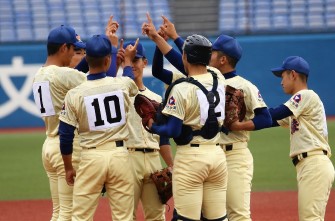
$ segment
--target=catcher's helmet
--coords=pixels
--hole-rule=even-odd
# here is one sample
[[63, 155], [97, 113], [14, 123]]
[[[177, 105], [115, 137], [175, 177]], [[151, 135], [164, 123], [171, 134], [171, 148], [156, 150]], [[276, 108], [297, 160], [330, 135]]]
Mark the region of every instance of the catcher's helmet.
[[187, 57], [187, 61], [192, 64], [199, 64], [208, 65], [211, 57], [212, 51], [212, 43], [205, 37], [201, 35], [195, 34], [194, 35], [188, 36], [185, 41], [183, 46], [183, 50]]

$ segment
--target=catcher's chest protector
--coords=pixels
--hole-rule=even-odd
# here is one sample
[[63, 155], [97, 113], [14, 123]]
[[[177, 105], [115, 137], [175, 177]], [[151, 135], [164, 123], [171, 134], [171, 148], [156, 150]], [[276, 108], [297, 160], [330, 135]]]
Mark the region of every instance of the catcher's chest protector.
[[[209, 91], [199, 82], [193, 78], [192, 77], [188, 78], [182, 78], [177, 80], [169, 86], [166, 92], [164, 102], [164, 106], [165, 106], [168, 99], [169, 94], [171, 90], [175, 85], [180, 83], [183, 82], [187, 82], [195, 85], [201, 89], [206, 96], [207, 99], [209, 104], [208, 115], [208, 116], [204, 125], [200, 130], [192, 131], [191, 129], [189, 130], [192, 134], [192, 136], [187, 136], [188, 135], [182, 133], [179, 138], [176, 139], [180, 139], [184, 140], [187, 137], [191, 138], [187, 140], [189, 140], [186, 144], [190, 142], [192, 140], [193, 136], [201, 136], [206, 139], [211, 139], [215, 137], [217, 133], [219, 133], [221, 129], [219, 126], [217, 118], [215, 112], [215, 107], [219, 104], [220, 100], [219, 93], [218, 95], [217, 89], [218, 85], [218, 81], [216, 73], [211, 70], [207, 70], [212, 74], [213, 80], [213, 86], [211, 91]], [[182, 141], [183, 144], [178, 144], [180, 145], [184, 145], [186, 141]], [[175, 139], [176, 143], [180, 143]], [[190, 126], [183, 125], [183, 126], [188, 127]]]

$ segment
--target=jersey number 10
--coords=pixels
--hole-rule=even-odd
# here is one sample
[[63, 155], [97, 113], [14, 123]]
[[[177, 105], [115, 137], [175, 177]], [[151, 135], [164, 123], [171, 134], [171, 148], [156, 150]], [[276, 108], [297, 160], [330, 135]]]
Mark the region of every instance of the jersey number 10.
[[121, 90], [119, 91], [112, 91], [107, 93], [101, 94], [97, 94], [84, 97], [84, 101], [86, 109], [89, 126], [91, 131], [110, 128], [118, 126], [125, 124], [126, 120], [125, 107], [123, 94]]

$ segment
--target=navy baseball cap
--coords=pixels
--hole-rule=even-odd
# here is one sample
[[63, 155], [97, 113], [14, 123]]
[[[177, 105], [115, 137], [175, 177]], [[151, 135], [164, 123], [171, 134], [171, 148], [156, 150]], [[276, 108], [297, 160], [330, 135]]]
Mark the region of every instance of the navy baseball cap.
[[108, 39], [106, 35], [103, 34], [99, 35], [95, 35], [86, 41], [86, 55], [92, 57], [100, 58], [111, 54], [112, 48], [110, 40]]
[[68, 44], [72, 44], [76, 46], [74, 47], [80, 47], [83, 45], [78, 43], [79, 42], [76, 35], [75, 31], [72, 27], [63, 25], [60, 26], [51, 30], [48, 36], [48, 43], [64, 44], [64, 43]]
[[86, 43], [81, 40], [80, 36], [76, 34], [76, 37], [78, 41], [75, 46], [75, 49], [85, 49], [86, 47]]
[[[145, 50], [142, 44], [140, 43], [138, 43], [137, 49], [135, 57], [138, 58], [146, 58], [145, 54]], [[132, 45], [133, 46], [135, 45], [135, 41], [130, 41], [132, 42], [127, 42], [126, 45], [125, 43], [123, 48], [125, 49], [128, 45]]]
[[240, 59], [242, 55], [242, 49], [240, 45], [236, 39], [230, 36], [221, 34], [217, 39], [216, 39], [212, 46], [212, 50], [215, 51], [220, 51], [229, 56], [238, 60], [240, 60]]
[[275, 68], [271, 69], [271, 70], [275, 76], [280, 77], [282, 76], [282, 72], [283, 72], [286, 70], [293, 70], [301, 74], [308, 76], [310, 71], [309, 69], [309, 65], [306, 60], [305, 61], [302, 57], [296, 56], [288, 56], [283, 62], [282, 66], [280, 67]]

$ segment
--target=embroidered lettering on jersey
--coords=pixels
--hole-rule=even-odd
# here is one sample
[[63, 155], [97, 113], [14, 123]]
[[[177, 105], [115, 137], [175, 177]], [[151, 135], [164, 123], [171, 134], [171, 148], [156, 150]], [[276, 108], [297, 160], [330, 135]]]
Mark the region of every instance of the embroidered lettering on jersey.
[[295, 119], [293, 119], [291, 123], [291, 135], [292, 135], [297, 131], [299, 131], [299, 122]]

